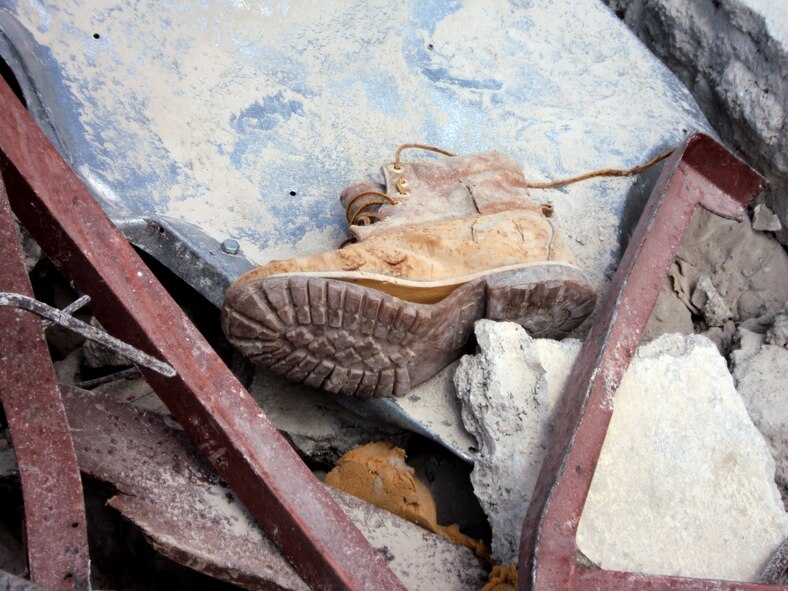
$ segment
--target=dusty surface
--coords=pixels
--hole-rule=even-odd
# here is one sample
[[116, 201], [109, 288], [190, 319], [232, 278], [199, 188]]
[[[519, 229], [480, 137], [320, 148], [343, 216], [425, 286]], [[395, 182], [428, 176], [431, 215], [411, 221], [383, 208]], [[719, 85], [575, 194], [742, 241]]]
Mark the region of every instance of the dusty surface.
[[441, 444], [461, 458], [469, 462], [473, 460], [476, 450], [476, 442], [464, 427], [453, 380], [458, 362], [453, 362], [428, 380], [413, 389], [404, 397], [396, 399], [357, 399], [338, 395], [331, 398], [359, 415], [371, 417], [383, 417], [388, 422], [427, 437]]
[[405, 451], [384, 442], [374, 442], [353, 450], [344, 455], [326, 477], [326, 484], [362, 499], [459, 544], [469, 547], [480, 556], [488, 554], [482, 542], [462, 534], [456, 524], [446, 526], [438, 524], [436, 503], [429, 490], [416, 476], [414, 468], [405, 463]]
[[[109, 503], [141, 527], [153, 545], [166, 556], [191, 567], [250, 589], [307, 589], [305, 585], [233, 494], [204, 462], [182, 432], [170, 428], [155, 414], [113, 401], [104, 396], [71, 389], [65, 399], [82, 470], [115, 485], [120, 491]], [[347, 513], [369, 541], [385, 555], [391, 567], [409, 589], [444, 589], [461, 590], [482, 587], [486, 572], [471, 551], [339, 491], [329, 489], [340, 507]]]
[[[616, 395], [615, 410], [578, 532], [578, 547], [591, 561], [606, 569], [755, 581], [771, 553], [788, 533], [788, 518], [774, 482], [774, 460], [736, 392], [724, 361], [713, 344], [700, 336], [666, 335], [640, 348]], [[455, 378], [463, 405], [463, 415], [467, 428], [479, 438], [480, 451], [471, 480], [493, 528], [493, 557], [503, 563], [516, 558], [522, 519], [534, 485], [549, 434], [551, 412], [581, 345], [578, 341], [531, 340], [518, 325], [480, 321], [476, 328], [481, 354], [463, 358]]]
[[[753, 230], [748, 218], [739, 223], [718, 217], [699, 208], [695, 213], [680, 246], [646, 333], [646, 338], [669, 332], [689, 333], [714, 328], [724, 328], [727, 319], [764, 333], [788, 300], [788, 254], [783, 246], [767, 234]], [[726, 331], [732, 339], [735, 328]], [[716, 341], [715, 333], [708, 335]]]
[[[680, 142], [689, 131], [708, 128], [689, 94], [611, 13], [594, 0], [539, 0], [520, 6], [502, 0], [480, 4], [417, 4], [407, 9], [386, 0], [337, 4], [330, 12], [318, 4], [260, 6], [230, 0], [145, 2], [132, 11], [116, 0], [78, 0], [67, 7], [3, 0], [1, 15], [16, 44], [24, 44], [40, 95], [47, 105], [60, 142], [73, 152], [74, 166], [111, 208], [130, 208], [135, 215], [162, 215], [190, 222], [219, 242], [230, 235], [241, 243], [241, 253], [255, 264], [334, 248], [345, 232], [343, 209], [335, 200], [342, 188], [358, 180], [373, 179], [401, 142], [420, 141], [465, 154], [500, 149], [515, 155], [530, 181], [542, 181], [605, 167], [629, 168]], [[554, 201], [557, 225], [578, 245], [578, 255], [596, 287], [606, 285], [608, 271], [617, 260], [622, 218], [633, 179], [596, 180], [563, 190], [534, 192], [534, 199]], [[36, 61], [54, 64], [55, 75], [42, 71]]]

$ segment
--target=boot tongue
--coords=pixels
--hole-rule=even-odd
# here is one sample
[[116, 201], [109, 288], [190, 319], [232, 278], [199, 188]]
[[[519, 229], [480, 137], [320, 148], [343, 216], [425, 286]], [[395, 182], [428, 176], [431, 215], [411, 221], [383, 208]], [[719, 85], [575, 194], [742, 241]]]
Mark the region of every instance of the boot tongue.
[[[386, 187], [371, 182], [357, 183], [344, 190], [339, 198], [346, 209], [350, 206], [349, 219], [368, 201], [364, 213], [373, 213], [377, 221], [368, 225], [352, 225], [349, 230], [359, 240], [405, 225], [433, 223], [511, 210], [539, 209], [529, 197], [525, 180], [517, 161], [511, 156], [496, 152], [436, 159], [410, 164], [404, 163], [397, 169], [394, 164], [387, 164], [382, 169]], [[373, 196], [362, 196], [369, 191], [383, 192], [398, 203], [394, 205], [389, 203], [377, 204]]]

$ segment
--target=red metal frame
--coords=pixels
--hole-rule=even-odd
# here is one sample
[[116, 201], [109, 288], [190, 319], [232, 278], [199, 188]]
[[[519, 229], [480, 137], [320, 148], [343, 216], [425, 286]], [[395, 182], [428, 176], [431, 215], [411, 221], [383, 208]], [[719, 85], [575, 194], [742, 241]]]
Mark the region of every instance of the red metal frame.
[[699, 205], [724, 217], [741, 220], [747, 204], [767, 185], [761, 177], [710, 137], [694, 133], [666, 162], [615, 275], [610, 292], [596, 318], [573, 369], [555, 416], [555, 427], [523, 526], [520, 550], [518, 590], [657, 590], [680, 589], [689, 591], [736, 590], [756, 591], [777, 588], [772, 586], [737, 582], [625, 573], [577, 567], [576, 531], [612, 414], [612, 399], [638, 345], [664, 280], [695, 209]]
[[169, 378], [141, 368], [142, 373], [200, 450], [224, 478], [310, 586], [321, 589], [405, 589], [387, 565], [384, 555], [372, 548], [272, 424], [144, 264], [33, 121], [7, 85], [0, 82], [0, 167], [14, 212], [76, 289], [91, 296], [93, 312], [108, 332], [174, 367], [177, 376]]
[[[64, 407], [57, 387], [56, 376], [39, 318], [29, 312], [0, 306], [0, 400], [5, 411], [15, 450], [24, 499], [27, 561], [32, 581], [49, 589], [60, 591], [81, 591], [90, 589], [90, 569], [86, 523], [81, 480]], [[14, 222], [4, 186], [0, 178], [0, 255], [4, 263], [0, 266], [0, 290], [32, 296], [32, 290], [18, 245]]]

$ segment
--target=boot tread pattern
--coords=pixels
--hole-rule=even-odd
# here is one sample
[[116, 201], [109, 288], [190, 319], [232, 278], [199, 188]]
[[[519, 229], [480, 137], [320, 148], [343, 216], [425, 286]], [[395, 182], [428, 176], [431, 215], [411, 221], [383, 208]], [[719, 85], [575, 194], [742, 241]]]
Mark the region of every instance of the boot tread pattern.
[[334, 279], [292, 276], [265, 278], [231, 287], [222, 314], [223, 328], [231, 343], [252, 361], [292, 380], [332, 392], [361, 397], [403, 395], [461, 354], [472, 332], [474, 322], [482, 317], [519, 322], [534, 337], [562, 338], [579, 325], [594, 309], [595, 295], [580, 272], [573, 268], [538, 268], [492, 275], [471, 284], [463, 285], [442, 301], [432, 305], [411, 303], [373, 289]]

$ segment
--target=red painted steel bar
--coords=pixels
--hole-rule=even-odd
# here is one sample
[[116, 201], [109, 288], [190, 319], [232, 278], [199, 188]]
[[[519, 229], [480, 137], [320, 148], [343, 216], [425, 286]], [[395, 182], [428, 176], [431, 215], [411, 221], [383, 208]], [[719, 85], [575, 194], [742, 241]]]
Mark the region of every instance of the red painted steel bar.
[[145, 377], [198, 447], [234, 490], [309, 585], [319, 589], [405, 589], [386, 564], [383, 554], [374, 550], [336, 504], [152, 274], [32, 120], [4, 82], [0, 86], [0, 168], [7, 184], [14, 211], [51, 259], [80, 292], [91, 295], [93, 312], [108, 332], [171, 365], [178, 374], [171, 379], [142, 368]]
[[[64, 407], [57, 386], [55, 372], [39, 318], [27, 311], [0, 306], [0, 398], [7, 418], [19, 469], [25, 512], [26, 551], [31, 581], [56, 591], [81, 591], [90, 589], [90, 567], [82, 484]], [[32, 290], [19, 248], [14, 223], [5, 188], [0, 179], [0, 278], [0, 290], [32, 296]]]
[[555, 427], [523, 526], [520, 550], [518, 588], [522, 590], [639, 589], [755, 590], [764, 588], [759, 585], [599, 571], [578, 576], [576, 538], [578, 524], [613, 410], [613, 397], [640, 341], [661, 287], [694, 211], [698, 205], [727, 218], [741, 219], [747, 204], [767, 185], [761, 177], [710, 137], [694, 133], [666, 162], [614, 277], [609, 295], [597, 316], [575, 364], [555, 416]]

